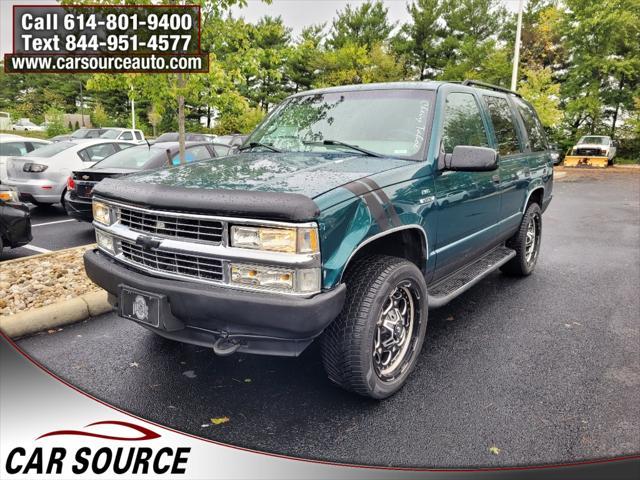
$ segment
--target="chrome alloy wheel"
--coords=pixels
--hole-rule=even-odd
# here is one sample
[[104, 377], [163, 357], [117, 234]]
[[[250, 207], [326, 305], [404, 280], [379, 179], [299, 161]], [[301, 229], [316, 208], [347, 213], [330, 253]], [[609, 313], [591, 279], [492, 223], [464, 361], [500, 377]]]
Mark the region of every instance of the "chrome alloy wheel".
[[537, 258], [539, 249], [540, 231], [540, 216], [536, 214], [530, 218], [527, 228], [525, 246], [525, 259], [528, 265], [534, 264]]
[[418, 297], [415, 289], [410, 282], [402, 282], [393, 290], [384, 303], [381, 313], [376, 325], [373, 342], [373, 362], [376, 373], [381, 380], [386, 381], [392, 380], [402, 373], [408, 365], [415, 346], [415, 342], [419, 328], [419, 320], [417, 304]]

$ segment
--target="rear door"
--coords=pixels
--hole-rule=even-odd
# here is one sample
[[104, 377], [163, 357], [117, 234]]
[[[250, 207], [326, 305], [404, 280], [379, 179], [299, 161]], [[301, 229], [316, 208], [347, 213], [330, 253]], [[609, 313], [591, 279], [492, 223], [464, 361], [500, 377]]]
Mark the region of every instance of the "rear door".
[[498, 233], [501, 238], [509, 237], [518, 226], [521, 218], [521, 210], [526, 198], [529, 182], [529, 175], [528, 154], [524, 150], [525, 141], [519, 128], [516, 114], [506, 96], [501, 93], [482, 93], [482, 99], [491, 120], [494, 142], [499, 154], [500, 200], [500, 208]]
[[[437, 258], [436, 277], [440, 277], [467, 263], [492, 246], [495, 242], [499, 208], [498, 183], [494, 177], [498, 171], [479, 172], [445, 171], [441, 170], [436, 174], [435, 185], [438, 213], [436, 249]], [[441, 133], [441, 157], [452, 153], [455, 146], [460, 145], [489, 147], [488, 125], [482, 112], [478, 97], [469, 91], [456, 91], [454, 86], [446, 95]]]

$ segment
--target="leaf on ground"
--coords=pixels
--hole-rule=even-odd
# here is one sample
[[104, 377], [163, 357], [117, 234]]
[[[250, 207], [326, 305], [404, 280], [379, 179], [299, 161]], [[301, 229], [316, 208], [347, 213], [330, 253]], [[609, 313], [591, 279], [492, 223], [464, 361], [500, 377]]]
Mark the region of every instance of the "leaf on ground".
[[501, 449], [495, 446], [491, 446], [489, 449], [489, 452], [494, 455], [499, 455], [501, 451]]
[[449, 315], [446, 319], [446, 321], [452, 321], [454, 320], [454, 316], [453, 315]]
[[229, 417], [224, 416], [226, 417], [211, 418], [210, 421], [213, 425], [218, 425], [226, 423], [230, 421]]
[[244, 381], [246, 383], [251, 383], [252, 381], [252, 379], [250, 378], [245, 378]]
[[197, 377], [197, 376], [193, 370], [189, 370], [182, 373], [182, 374], [188, 378], [192, 379]]

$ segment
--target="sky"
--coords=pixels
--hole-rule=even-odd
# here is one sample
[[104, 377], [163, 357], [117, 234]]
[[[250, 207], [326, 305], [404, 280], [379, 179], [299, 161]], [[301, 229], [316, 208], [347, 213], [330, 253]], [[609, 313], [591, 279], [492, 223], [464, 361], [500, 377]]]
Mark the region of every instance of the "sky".
[[[264, 15], [282, 16], [285, 24], [293, 29], [293, 35], [298, 35], [304, 26], [326, 22], [329, 26], [337, 11], [344, 9], [346, 5], [359, 6], [365, 0], [273, 0], [271, 4], [266, 4], [259, 0], [248, 0], [246, 8], [232, 8], [233, 15], [237, 17], [241, 16], [250, 22], [254, 22]], [[0, 54], [11, 53], [12, 37], [12, 8], [13, 4], [20, 5], [34, 4], [38, 5], [56, 4], [56, 0], [0, 0]], [[393, 22], [405, 23], [410, 19], [406, 9], [407, 0], [383, 0], [388, 10], [389, 19]], [[517, 10], [518, 0], [500, 0], [511, 11]]]

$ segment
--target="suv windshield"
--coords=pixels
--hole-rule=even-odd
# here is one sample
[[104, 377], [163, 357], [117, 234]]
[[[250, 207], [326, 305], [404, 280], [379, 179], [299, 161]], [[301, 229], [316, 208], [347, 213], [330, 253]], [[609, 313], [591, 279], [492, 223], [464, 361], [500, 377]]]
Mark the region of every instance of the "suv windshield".
[[24, 156], [30, 157], [49, 158], [77, 144], [70, 142], [59, 142], [55, 143], [49, 144], [28, 153]]
[[609, 145], [609, 138], [604, 136], [585, 136], [580, 139], [578, 143], [581, 144], [590, 144]]
[[268, 150], [257, 143], [285, 152], [325, 151], [359, 153], [355, 150], [339, 143], [349, 144], [380, 155], [417, 160], [422, 160], [427, 142], [428, 123], [432, 113], [433, 91], [417, 89], [378, 89], [370, 90], [323, 93], [293, 97], [280, 106], [246, 141], [245, 145], [256, 144], [254, 148]]
[[108, 130], [99, 136], [101, 137], [99, 138], [108, 139], [117, 139], [121, 132], [120, 130]]
[[160, 155], [165, 154], [163, 149], [151, 148], [145, 145], [125, 149], [113, 154], [96, 164], [93, 168], [114, 168], [137, 169], [141, 169], [151, 160]]

